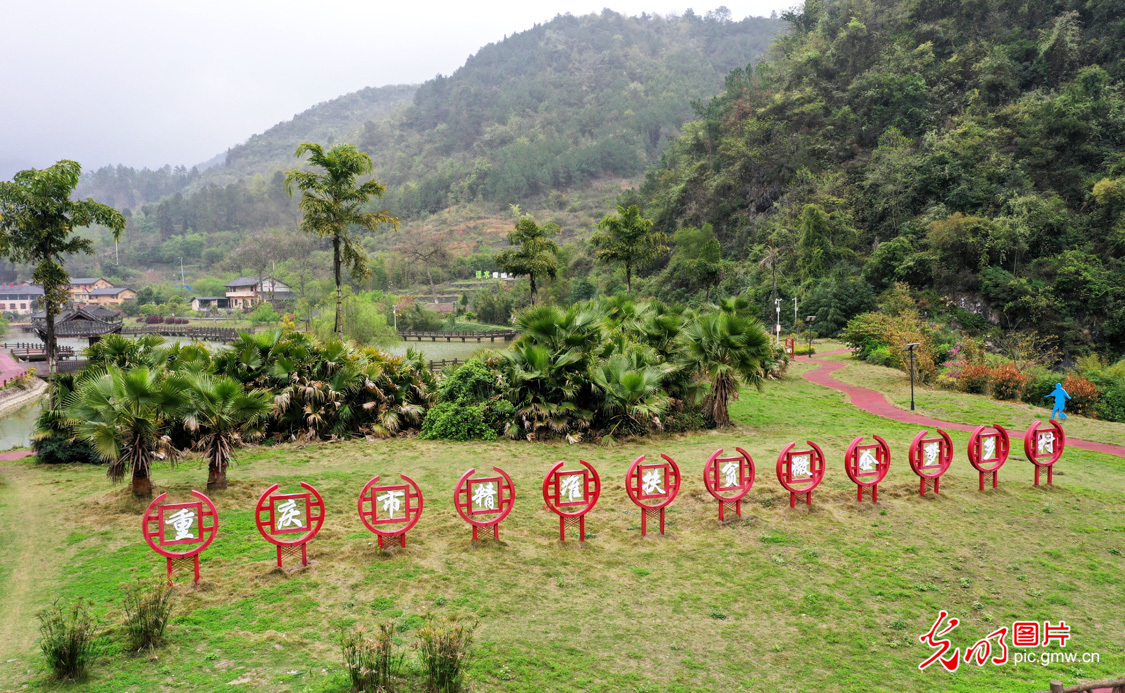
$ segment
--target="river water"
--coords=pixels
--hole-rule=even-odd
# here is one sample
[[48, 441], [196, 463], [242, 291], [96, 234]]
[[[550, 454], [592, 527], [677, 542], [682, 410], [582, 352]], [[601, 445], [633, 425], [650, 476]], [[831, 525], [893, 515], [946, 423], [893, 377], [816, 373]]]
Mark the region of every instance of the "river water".
[[[384, 351], [404, 356], [407, 348], [413, 348], [422, 352], [428, 360], [466, 360], [479, 351], [490, 348], [504, 348], [506, 343], [474, 342], [399, 342]], [[42, 402], [38, 401], [0, 418], [0, 451], [29, 446], [36, 418], [42, 409]], [[0, 341], [10, 343], [39, 343], [38, 335], [21, 330], [11, 330]], [[59, 346], [72, 346], [77, 354], [88, 345], [87, 339], [59, 338]], [[169, 337], [168, 342], [176, 342], [180, 340]], [[37, 364], [36, 367], [43, 368], [44, 364]]]

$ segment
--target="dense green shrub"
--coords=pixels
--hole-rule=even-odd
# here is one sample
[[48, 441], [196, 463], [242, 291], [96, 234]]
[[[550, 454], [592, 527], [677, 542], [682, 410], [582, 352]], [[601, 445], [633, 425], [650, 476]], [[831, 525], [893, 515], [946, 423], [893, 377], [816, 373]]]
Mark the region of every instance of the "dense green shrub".
[[481, 405], [469, 405], [452, 402], [441, 402], [428, 410], [421, 429], [420, 439], [440, 439], [464, 441], [476, 439], [494, 440], [497, 432], [485, 421], [485, 407]]
[[1047, 396], [1054, 388], [1057, 383], [1061, 382], [1063, 375], [1041, 369], [1030, 373], [1021, 397], [1022, 401], [1035, 406], [1048, 406]]
[[1115, 381], [1100, 385], [1101, 394], [1095, 408], [1096, 417], [1107, 421], [1125, 422], [1125, 384]]

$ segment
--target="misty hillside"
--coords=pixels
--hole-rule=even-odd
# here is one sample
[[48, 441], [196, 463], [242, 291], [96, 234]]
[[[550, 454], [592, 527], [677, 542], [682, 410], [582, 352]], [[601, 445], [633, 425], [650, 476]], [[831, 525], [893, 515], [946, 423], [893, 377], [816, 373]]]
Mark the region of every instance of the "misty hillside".
[[86, 172], [76, 192], [78, 198], [90, 197], [119, 208], [134, 208], [189, 189], [195, 189], [207, 184], [226, 185], [259, 174], [269, 174], [292, 165], [293, 150], [304, 140], [331, 143], [351, 139], [369, 120], [385, 118], [398, 108], [407, 104], [417, 89], [416, 84], [365, 88], [316, 105], [219, 155], [218, 165], [187, 168], [166, 166], [155, 170], [143, 169], [139, 170], [124, 166], [109, 166]]

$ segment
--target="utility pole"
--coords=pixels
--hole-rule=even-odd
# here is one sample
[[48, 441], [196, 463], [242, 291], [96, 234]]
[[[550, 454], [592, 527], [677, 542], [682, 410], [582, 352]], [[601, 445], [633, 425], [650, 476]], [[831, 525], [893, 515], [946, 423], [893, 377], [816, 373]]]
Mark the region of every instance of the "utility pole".
[[811, 316], [806, 316], [806, 322], [808, 338], [808, 352], [807, 356], [811, 361], [812, 353], [811, 343], [812, 341], [812, 325], [818, 317], [814, 315], [809, 315]]
[[793, 329], [795, 333], [796, 331], [798, 313], [797, 298], [798, 297], [794, 296], [794, 314]]

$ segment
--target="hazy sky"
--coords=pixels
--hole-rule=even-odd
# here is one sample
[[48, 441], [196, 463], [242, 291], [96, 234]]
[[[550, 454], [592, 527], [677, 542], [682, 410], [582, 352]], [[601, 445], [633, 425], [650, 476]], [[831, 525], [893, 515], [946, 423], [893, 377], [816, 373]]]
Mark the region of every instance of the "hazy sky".
[[467, 2], [407, 2], [327, 0], [188, 0], [5, 0], [0, 3], [0, 66], [0, 179], [8, 179], [19, 168], [46, 166], [63, 157], [77, 160], [87, 169], [118, 163], [139, 167], [199, 163], [315, 104], [367, 86], [422, 82], [439, 73], [450, 74], [479, 48], [563, 13], [586, 14], [608, 7], [624, 14], [680, 14], [690, 6], [700, 15], [724, 3], [736, 18], [767, 15], [795, 4], [796, 0], [712, 0], [714, 5], [691, 4], [690, 0], [563, 0]]

